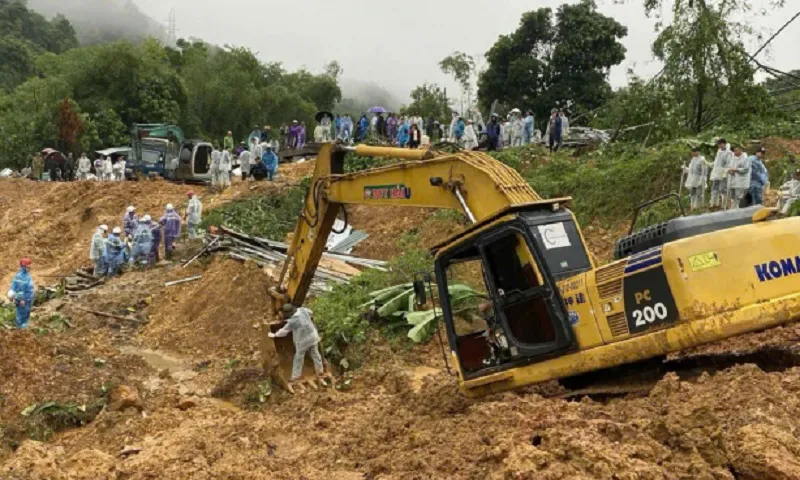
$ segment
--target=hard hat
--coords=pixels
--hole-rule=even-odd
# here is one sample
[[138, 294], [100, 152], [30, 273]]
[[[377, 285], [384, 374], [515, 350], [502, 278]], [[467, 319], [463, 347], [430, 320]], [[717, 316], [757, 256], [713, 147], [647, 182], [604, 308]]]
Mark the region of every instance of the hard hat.
[[288, 317], [293, 316], [297, 309], [292, 303], [287, 303], [282, 306], [281, 312], [282, 312], [284, 316]]
[[103, 224], [99, 226], [99, 229], [105, 232], [107, 232], [109, 228], [107, 225]]
[[23, 257], [20, 261], [20, 266], [23, 267], [28, 267], [32, 265], [32, 261], [27, 257]]
[[187, 196], [192, 197], [195, 195], [194, 191], [189, 191], [188, 193], [187, 191]]
[[121, 228], [119, 227], [114, 227], [114, 229], [112, 231], [113, 234], [121, 234], [122, 232]]
[[511, 110], [511, 113], [521, 113], [520, 109], [516, 108], [515, 108]]
[[129, 206], [127, 209], [127, 212], [130, 213], [134, 212], [137, 209], [133, 206]]
[[152, 217], [150, 215], [146, 215], [143, 218], [143, 220], [144, 222], [148, 222], [152, 220]]
[[174, 206], [171, 204], [167, 204], [166, 209], [167, 210], [174, 210]]

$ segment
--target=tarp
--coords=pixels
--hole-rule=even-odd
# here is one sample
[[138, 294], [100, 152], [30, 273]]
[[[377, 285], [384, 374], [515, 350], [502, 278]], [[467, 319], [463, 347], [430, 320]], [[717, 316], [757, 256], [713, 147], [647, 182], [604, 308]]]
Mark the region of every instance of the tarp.
[[116, 147], [107, 149], [94, 152], [103, 156], [115, 155], [119, 154], [120, 155], [125, 155], [130, 153], [132, 147]]

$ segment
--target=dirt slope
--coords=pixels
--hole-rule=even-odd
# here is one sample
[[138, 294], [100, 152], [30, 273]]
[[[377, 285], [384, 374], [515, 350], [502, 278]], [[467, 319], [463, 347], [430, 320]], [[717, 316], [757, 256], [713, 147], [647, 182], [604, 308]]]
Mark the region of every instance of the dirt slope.
[[[34, 329], [23, 332], [0, 330], [0, 479], [9, 479], [333, 479], [679, 479], [800, 479], [800, 370], [791, 362], [771, 361], [763, 370], [756, 365], [713, 366], [683, 377], [669, 373], [648, 393], [621, 398], [564, 400], [550, 396], [553, 384], [471, 401], [459, 395], [455, 379], [447, 375], [437, 344], [417, 347], [396, 356], [387, 344], [377, 344], [366, 368], [353, 374], [341, 390], [317, 390], [293, 397], [275, 389], [261, 402], [264, 386], [258, 372], [256, 322], [265, 311], [264, 273], [257, 267], [219, 258], [183, 269], [176, 265], [127, 274], [75, 298], [56, 301], [34, 311]], [[182, 206], [186, 187], [161, 183], [52, 185], [10, 180], [0, 183], [0, 245], [0, 273], [6, 277], [21, 254], [33, 254], [40, 274], [69, 270], [84, 262], [89, 234], [99, 221], [118, 222], [128, 202], [153, 211], [169, 201]], [[28, 420], [20, 414], [27, 406], [51, 401], [89, 403], [104, 385], [123, 385], [137, 394], [142, 408], [104, 409], [86, 426], [64, 430], [45, 443], [28, 440]], [[429, 222], [433, 212], [359, 207], [352, 210], [352, 223], [373, 235], [358, 253], [383, 258], [392, 255], [396, 237], [416, 228], [426, 247], [457, 231], [457, 223]], [[792, 325], [711, 345], [685, 355], [727, 355], [795, 345], [800, 336], [800, 326]], [[237, 196], [277, 187], [241, 184], [219, 196], [204, 193], [206, 205], [218, 205]], [[589, 243], [607, 251], [612, 226], [595, 225]], [[71, 328], [47, 330], [51, 314], [68, 316]], [[203, 274], [200, 282], [165, 288], [165, 281]], [[178, 258], [193, 255], [196, 245], [182, 243]], [[41, 218], [29, 220], [33, 209], [42, 209]], [[86, 310], [109, 313], [115, 317], [101, 317]], [[23, 204], [26, 212], [3, 207]]]

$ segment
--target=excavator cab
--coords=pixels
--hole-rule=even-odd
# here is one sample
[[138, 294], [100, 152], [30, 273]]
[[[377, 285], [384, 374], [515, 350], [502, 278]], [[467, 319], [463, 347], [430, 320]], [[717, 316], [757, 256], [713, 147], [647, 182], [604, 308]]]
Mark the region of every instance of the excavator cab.
[[[519, 366], [538, 362], [559, 355], [576, 347], [575, 337], [552, 268], [556, 267], [556, 273], [587, 271], [591, 265], [571, 214], [565, 210], [555, 212], [536, 210], [516, 212], [505, 219], [477, 227], [438, 251], [436, 265], [440, 300], [451, 349], [458, 366], [462, 381], [471, 381], [496, 374]], [[452, 301], [449, 288], [456, 284], [466, 284], [479, 293], [479, 301], [470, 303]]]

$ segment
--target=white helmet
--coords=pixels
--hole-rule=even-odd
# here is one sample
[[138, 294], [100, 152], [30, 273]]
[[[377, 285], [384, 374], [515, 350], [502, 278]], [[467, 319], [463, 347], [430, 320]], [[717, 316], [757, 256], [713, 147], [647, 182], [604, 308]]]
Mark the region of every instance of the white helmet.
[[170, 203], [171, 204], [167, 204], [166, 209], [167, 210], [169, 211], [174, 210], [174, 206]]
[[137, 209], [133, 206], [129, 206], [127, 209], [127, 212], [130, 213], [134, 212]]
[[121, 228], [119, 227], [114, 227], [112, 233], [117, 234], [121, 234], [122, 232]]
[[152, 220], [152, 217], [150, 215], [146, 215], [143, 218], [143, 220], [144, 222], [148, 222]]
[[105, 232], [107, 232], [109, 228], [107, 225], [103, 224], [99, 226], [99, 229]]

